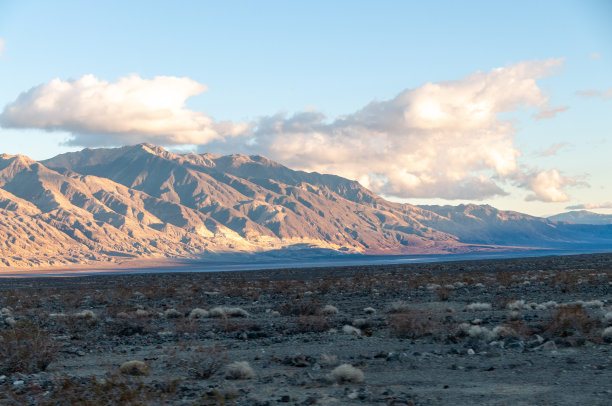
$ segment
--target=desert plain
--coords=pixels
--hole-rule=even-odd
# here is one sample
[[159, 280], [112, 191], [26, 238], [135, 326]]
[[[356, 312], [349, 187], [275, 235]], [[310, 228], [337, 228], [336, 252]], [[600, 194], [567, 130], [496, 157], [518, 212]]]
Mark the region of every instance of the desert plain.
[[435, 263], [258, 271], [108, 275], [33, 278], [25, 276], [0, 279], [1, 322], [0, 333], [0, 404], [11, 405], [157, 405], [274, 405], [278, 404], [363, 405], [610, 405], [612, 393], [612, 254], [586, 255]]

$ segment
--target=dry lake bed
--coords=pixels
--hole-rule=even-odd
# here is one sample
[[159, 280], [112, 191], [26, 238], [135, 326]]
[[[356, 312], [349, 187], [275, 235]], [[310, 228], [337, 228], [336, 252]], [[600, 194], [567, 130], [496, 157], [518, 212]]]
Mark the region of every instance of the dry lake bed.
[[201, 405], [497, 405], [612, 405], [612, 254], [587, 255], [436, 263], [211, 273], [181, 273], [85, 276], [58, 278], [0, 278], [0, 405], [134, 405], [138, 404]]

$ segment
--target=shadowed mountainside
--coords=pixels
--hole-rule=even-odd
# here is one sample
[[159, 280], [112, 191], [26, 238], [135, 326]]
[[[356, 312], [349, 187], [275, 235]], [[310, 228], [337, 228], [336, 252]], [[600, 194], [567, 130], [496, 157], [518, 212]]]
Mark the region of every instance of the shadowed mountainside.
[[500, 249], [496, 246], [551, 247], [591, 244], [609, 244], [612, 240], [612, 226], [583, 226], [561, 223], [513, 212], [499, 211], [489, 206], [416, 206], [385, 201], [357, 183], [337, 176], [291, 170], [262, 156], [197, 154], [175, 154], [149, 143], [113, 149], [87, 149], [38, 162], [23, 156], [0, 155], [0, 235], [5, 242], [0, 248], [3, 266], [41, 266], [115, 260], [130, 257], [177, 257], [196, 258], [210, 252], [255, 252], [288, 248], [324, 248], [340, 252], [379, 254], [428, 254]]

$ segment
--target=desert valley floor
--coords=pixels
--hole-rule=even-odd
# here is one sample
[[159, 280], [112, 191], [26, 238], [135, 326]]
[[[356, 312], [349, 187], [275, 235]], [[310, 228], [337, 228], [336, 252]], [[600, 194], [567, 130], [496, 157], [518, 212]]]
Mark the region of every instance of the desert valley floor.
[[320, 405], [611, 405], [612, 399], [612, 254], [587, 255], [417, 264], [214, 273], [179, 273], [48, 278], [0, 278], [0, 405], [75, 405], [122, 404], [237, 405], [315, 404]]

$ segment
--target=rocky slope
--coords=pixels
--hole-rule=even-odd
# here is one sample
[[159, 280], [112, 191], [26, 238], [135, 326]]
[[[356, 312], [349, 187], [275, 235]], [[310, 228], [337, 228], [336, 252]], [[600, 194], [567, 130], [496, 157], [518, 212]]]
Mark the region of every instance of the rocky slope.
[[291, 170], [262, 156], [197, 154], [174, 154], [150, 143], [114, 149], [91, 149], [60, 155], [47, 161], [37, 162], [23, 156], [0, 155], [0, 235], [5, 243], [0, 246], [0, 259], [3, 266], [40, 266], [97, 261], [115, 261], [131, 257], [173, 257], [196, 258], [211, 252], [252, 252], [288, 248], [325, 248], [340, 252], [404, 254], [462, 252], [495, 248], [499, 246], [557, 247], [570, 244], [611, 244], [612, 227], [581, 226], [560, 223], [512, 212], [502, 212], [488, 206], [422, 207], [389, 202], [375, 195], [355, 182], [337, 176]]

